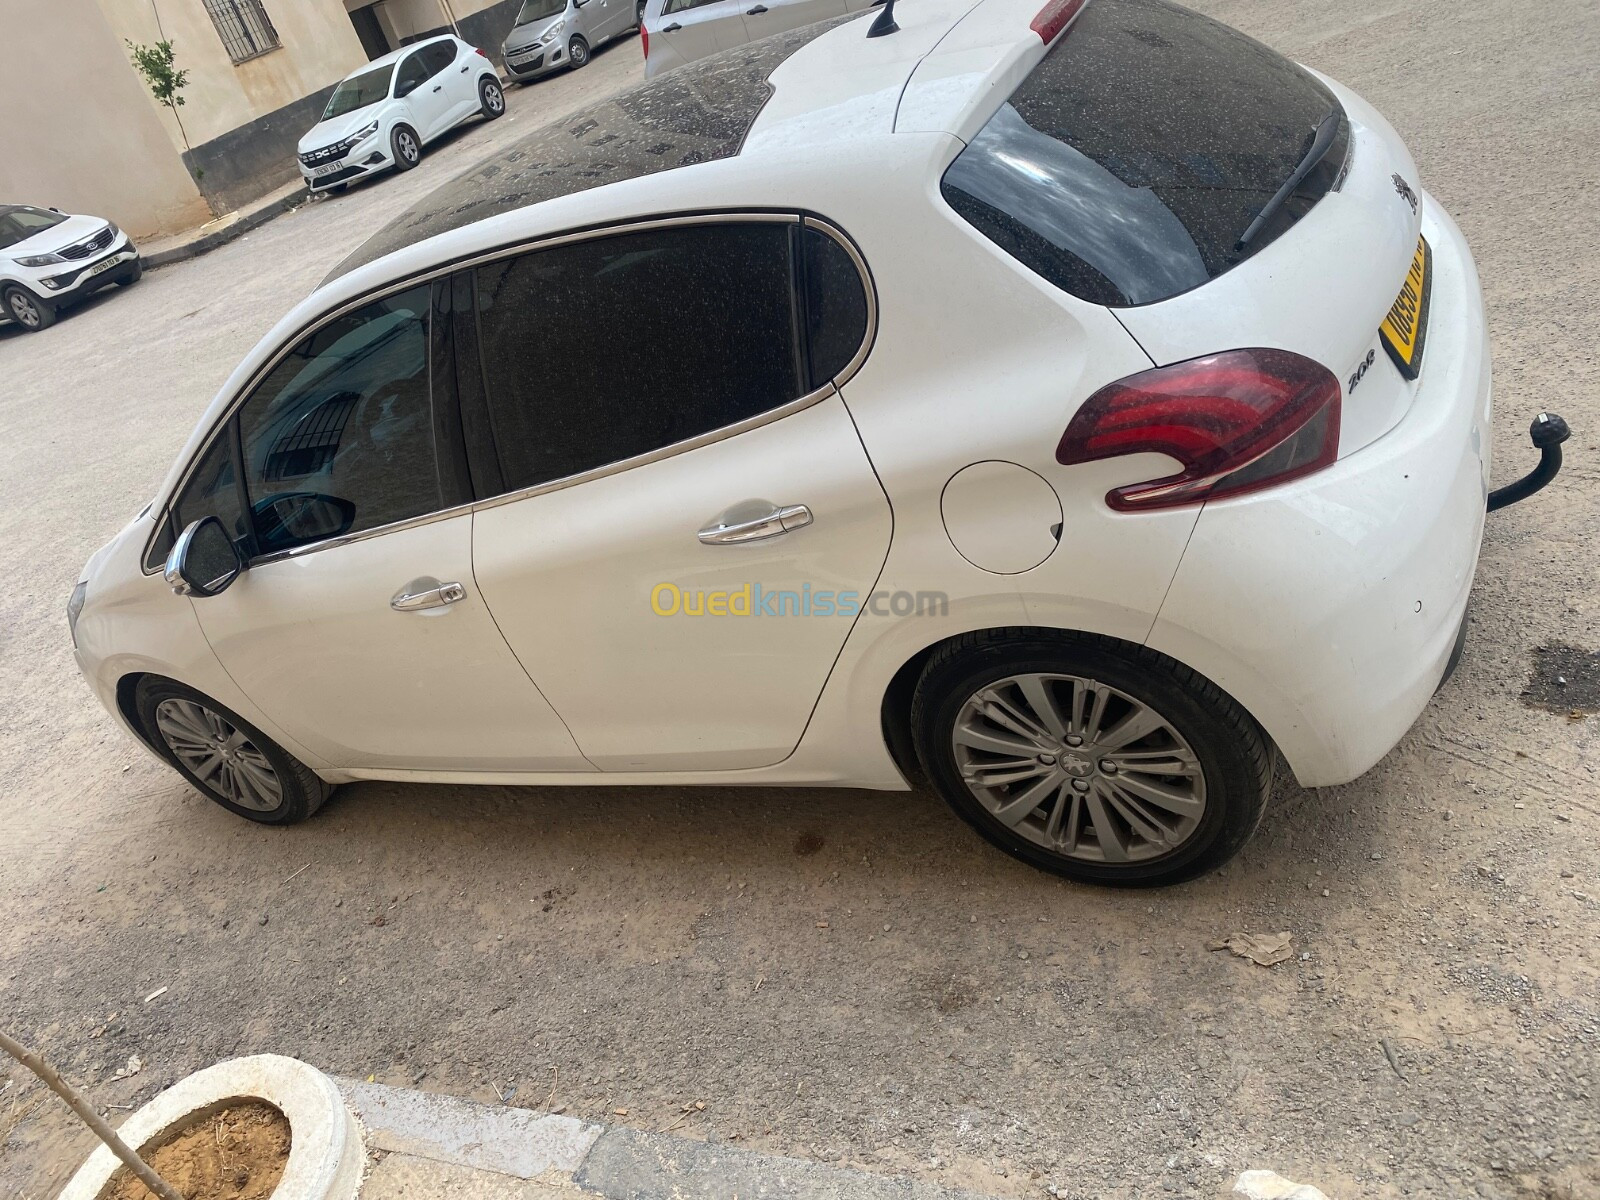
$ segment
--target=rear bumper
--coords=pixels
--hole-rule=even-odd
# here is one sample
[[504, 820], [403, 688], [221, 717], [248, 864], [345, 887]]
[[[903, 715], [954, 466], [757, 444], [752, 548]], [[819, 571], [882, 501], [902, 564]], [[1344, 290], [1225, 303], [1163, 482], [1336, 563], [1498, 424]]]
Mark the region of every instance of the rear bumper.
[[1200, 518], [1147, 644], [1200, 671], [1236, 698], [1272, 736], [1303, 786], [1324, 786], [1350, 781], [1378, 762], [1409, 729], [1447, 673], [1462, 627], [1483, 531], [1490, 453], [1491, 375], [1484, 312], [1475, 268], [1461, 232], [1430, 197], [1425, 197], [1423, 231], [1435, 251], [1435, 281], [1425, 357], [1410, 407], [1392, 430], [1322, 472], [1270, 492], [1208, 504]]

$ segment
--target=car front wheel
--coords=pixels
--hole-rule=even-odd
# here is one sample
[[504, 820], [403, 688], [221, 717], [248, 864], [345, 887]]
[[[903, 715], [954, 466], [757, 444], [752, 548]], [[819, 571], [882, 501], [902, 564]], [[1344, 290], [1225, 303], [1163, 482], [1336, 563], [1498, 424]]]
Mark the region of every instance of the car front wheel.
[[391, 135], [391, 143], [392, 155], [396, 169], [406, 172], [418, 165], [421, 155], [420, 139], [412, 128], [402, 124], [395, 127]]
[[204, 694], [170, 680], [150, 676], [140, 682], [135, 697], [140, 720], [153, 742], [185, 779], [204, 795], [235, 814], [262, 824], [285, 825], [300, 822], [314, 813], [331, 794], [332, 788], [266, 735]]
[[481, 114], [488, 120], [493, 120], [503, 115], [505, 111], [505, 97], [500, 84], [494, 80], [486, 78], [480, 83], [479, 89]]
[[56, 318], [56, 312], [51, 306], [40, 300], [24, 289], [14, 286], [6, 289], [0, 297], [3, 301], [7, 316], [24, 330], [31, 332], [38, 332], [51, 326]]
[[580, 36], [575, 36], [569, 41], [568, 52], [569, 67], [574, 70], [580, 69], [587, 65], [590, 60], [590, 48], [585, 39]]
[[1031, 865], [1082, 881], [1115, 886], [1156, 886], [1180, 882], [1223, 864], [1243, 846], [1258, 825], [1271, 786], [1272, 760], [1265, 737], [1254, 720], [1214, 685], [1172, 660], [1146, 649], [1090, 635], [1020, 630], [965, 635], [934, 654], [924, 670], [913, 700], [912, 722], [920, 758], [941, 794], [960, 816], [993, 844]]

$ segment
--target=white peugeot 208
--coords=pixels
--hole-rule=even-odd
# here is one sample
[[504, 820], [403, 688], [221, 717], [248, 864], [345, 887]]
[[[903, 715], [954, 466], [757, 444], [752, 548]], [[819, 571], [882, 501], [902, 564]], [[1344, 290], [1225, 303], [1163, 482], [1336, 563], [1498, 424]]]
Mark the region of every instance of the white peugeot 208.
[[1259, 823], [1279, 753], [1303, 785], [1347, 782], [1377, 763], [1422, 712], [1458, 650], [1486, 512], [1491, 392], [1484, 312], [1468, 247], [1388, 123], [1356, 95], [1223, 26], [1158, 0], [925, 0], [822, 24], [707, 57], [534, 133], [436, 192], [349, 257], [246, 358], [215, 398], [150, 507], [91, 559], [68, 608], [80, 665], [103, 704], [195, 787], [238, 815], [276, 825], [306, 818], [343, 782], [820, 785], [902, 789], [926, 778], [966, 821], [1006, 852], [1058, 873], [1109, 884], [1171, 883], [1226, 861]]

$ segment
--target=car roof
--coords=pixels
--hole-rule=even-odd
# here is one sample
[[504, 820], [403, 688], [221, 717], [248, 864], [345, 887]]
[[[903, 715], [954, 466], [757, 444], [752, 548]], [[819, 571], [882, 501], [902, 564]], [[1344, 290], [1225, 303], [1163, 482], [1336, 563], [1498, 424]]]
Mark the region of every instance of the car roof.
[[452, 35], [446, 34], [407, 44], [378, 58], [372, 60], [356, 70], [349, 73], [345, 78], [352, 78], [378, 67], [393, 64], [413, 51], [435, 42], [456, 40]]
[[[950, 112], [960, 116], [990, 95], [986, 80], [1004, 63], [1042, 54], [1043, 46], [1027, 27], [1041, 0], [920, 0], [897, 8], [898, 33], [869, 40], [865, 33], [881, 9], [847, 14], [710, 55], [625, 90], [529, 133], [433, 191], [348, 255], [321, 281], [323, 286], [363, 266], [432, 237], [541, 202], [650, 175], [748, 154], [784, 154], [802, 146], [822, 146], [850, 137], [887, 135], [895, 131], [902, 95], [921, 67], [949, 39], [966, 70], [953, 76], [942, 71], [932, 94], [960, 93]], [[973, 43], [994, 49], [971, 70]], [[926, 132], [930, 121], [919, 117], [911, 127]], [[996, 104], [1010, 88], [991, 95]]]

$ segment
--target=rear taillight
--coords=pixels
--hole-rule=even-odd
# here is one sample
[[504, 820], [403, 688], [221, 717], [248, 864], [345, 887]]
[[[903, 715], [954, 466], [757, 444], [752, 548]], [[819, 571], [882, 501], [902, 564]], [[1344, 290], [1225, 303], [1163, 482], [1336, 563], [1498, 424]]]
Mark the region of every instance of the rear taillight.
[[641, 22], [639, 27], [641, 44], [644, 57], [648, 60], [649, 40], [649, 35], [647, 27]]
[[489, 57], [485, 51], [480, 47], [475, 47], [474, 49], [476, 54], [487, 59]]
[[1241, 348], [1135, 374], [1096, 391], [1073, 417], [1057, 449], [1057, 462], [1070, 465], [1153, 451], [1180, 461], [1182, 471], [1156, 480], [1120, 486], [1106, 495], [1108, 505], [1122, 511], [1142, 511], [1186, 505], [1254, 491], [1301, 477], [1331, 464], [1336, 458], [1340, 432], [1341, 388], [1335, 376], [1320, 364], [1289, 351]]
[[1039, 12], [1030, 24], [1030, 28], [1041, 37], [1044, 44], [1048, 46], [1073, 18], [1084, 5], [1085, 0], [1052, 0]]

